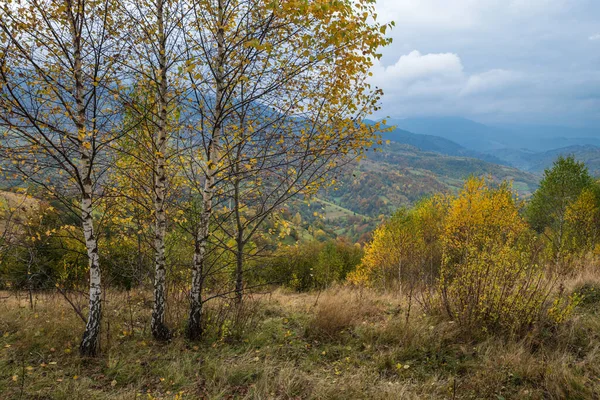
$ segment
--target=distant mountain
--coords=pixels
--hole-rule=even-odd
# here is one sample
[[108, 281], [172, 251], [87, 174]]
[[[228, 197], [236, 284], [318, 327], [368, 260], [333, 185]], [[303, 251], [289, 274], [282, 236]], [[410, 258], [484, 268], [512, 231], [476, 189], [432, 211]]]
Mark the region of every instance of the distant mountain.
[[542, 153], [535, 154], [530, 160], [531, 165], [527, 170], [537, 173], [543, 172], [546, 168], [550, 167], [556, 158], [561, 155], [564, 156], [572, 155], [578, 160], [584, 162], [590, 171], [591, 174], [595, 176], [600, 176], [600, 147], [594, 146], [571, 146], [565, 148], [557, 149]]
[[538, 151], [546, 151], [566, 147], [580, 145], [591, 145], [600, 146], [600, 128], [590, 127], [573, 127], [542, 125], [499, 124], [492, 127], [506, 131], [508, 140], [518, 141], [518, 147], [522, 147]]
[[[562, 152], [564, 148], [574, 150], [580, 154], [591, 154], [592, 160], [594, 151], [590, 152], [589, 147], [600, 147], [600, 129], [591, 127], [583, 128], [556, 126], [506, 124], [498, 125], [486, 125], [468, 119], [456, 117], [423, 117], [419, 118], [393, 119], [386, 121], [401, 130], [405, 130], [418, 134], [435, 136], [452, 141], [467, 149], [475, 152], [475, 154], [464, 153], [464, 155], [498, 163], [504, 163], [528, 170], [538, 172], [531, 157], [539, 152], [540, 166], [544, 164], [542, 153], [551, 152]], [[481, 153], [495, 158], [489, 159], [482, 157]]]
[[401, 129], [420, 134], [433, 135], [451, 140], [469, 149], [488, 152], [505, 148], [526, 149], [538, 152], [575, 145], [595, 145], [600, 146], [600, 129], [594, 128], [580, 128], [557, 126], [507, 124], [489, 125], [483, 124], [468, 119], [457, 117], [422, 117], [418, 118], [394, 119], [387, 120], [388, 124], [396, 126]]
[[457, 117], [420, 117], [422, 118], [391, 119], [386, 122], [390, 125], [394, 125], [398, 128], [419, 134], [438, 136], [455, 142], [462, 146], [474, 151], [483, 152], [487, 152], [506, 147], [506, 145], [499, 140], [503, 135], [504, 131], [463, 118]]
[[[383, 133], [381, 138], [398, 143], [413, 146], [421, 150], [434, 152], [446, 155], [455, 156], [467, 157], [479, 159], [493, 163], [500, 164], [506, 164], [503, 160], [492, 155], [468, 149], [453, 141], [439, 136], [424, 134], [419, 134], [400, 129], [396, 127], [384, 126], [384, 128], [388, 128], [392, 130]], [[368, 123], [375, 123], [372, 121], [364, 121]]]
[[522, 170], [537, 174], [541, 174], [547, 168], [551, 167], [554, 161], [560, 156], [567, 156], [572, 155], [579, 161], [584, 162], [588, 167], [591, 173], [596, 176], [600, 176], [600, 147], [591, 145], [575, 145], [538, 153], [525, 150], [520, 150], [506, 149], [498, 151], [498, 157], [505, 159], [512, 165]]

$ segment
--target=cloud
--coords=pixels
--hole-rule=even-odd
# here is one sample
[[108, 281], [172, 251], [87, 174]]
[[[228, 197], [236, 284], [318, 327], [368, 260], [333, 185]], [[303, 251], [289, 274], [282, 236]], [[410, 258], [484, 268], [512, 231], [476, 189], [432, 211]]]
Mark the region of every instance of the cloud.
[[423, 54], [416, 49], [405, 55], [401, 55], [395, 63], [386, 67], [377, 62], [373, 70], [374, 78], [371, 83], [382, 88], [388, 93], [399, 94], [403, 96], [431, 97], [440, 96], [469, 96], [498, 90], [517, 82], [521, 79], [522, 73], [501, 69], [495, 69], [470, 76], [465, 73], [463, 63], [459, 55], [452, 53], [437, 53]]
[[374, 78], [372, 82], [384, 90], [381, 116], [403, 116], [435, 114], [464, 116], [476, 119], [484, 114], [499, 121], [544, 122], [552, 121], [569, 124], [600, 123], [600, 98], [595, 73], [598, 69], [598, 54], [590, 50], [590, 40], [600, 44], [600, 0], [438, 0], [377, 0], [378, 21], [396, 21], [396, 26], [391, 32], [394, 42], [383, 50], [383, 57], [373, 68]]
[[522, 74], [514, 71], [499, 69], [495, 69], [483, 73], [474, 75], [469, 77], [464, 87], [461, 91], [461, 96], [481, 94], [505, 89], [520, 82], [522, 78]]
[[384, 75], [384, 80], [393, 79], [397, 81], [408, 82], [417, 81], [434, 77], [444, 77], [450, 79], [454, 79], [462, 77], [463, 73], [463, 67], [460, 59], [457, 55], [452, 53], [430, 54], [423, 55], [419, 51], [415, 50], [406, 55], [402, 55], [393, 65], [384, 68], [380, 66], [378, 73]]

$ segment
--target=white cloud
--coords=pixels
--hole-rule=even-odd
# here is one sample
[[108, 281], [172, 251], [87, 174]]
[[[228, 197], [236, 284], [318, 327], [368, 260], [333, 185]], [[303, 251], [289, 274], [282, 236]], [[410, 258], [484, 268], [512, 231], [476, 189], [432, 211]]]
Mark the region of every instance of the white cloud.
[[460, 94], [463, 96], [468, 95], [473, 95], [483, 93], [489, 93], [498, 90], [503, 90], [510, 86], [519, 82], [522, 78], [522, 74], [512, 71], [500, 69], [494, 69], [483, 73], [470, 76]]
[[400, 56], [395, 63], [386, 67], [377, 62], [372, 71], [374, 76], [371, 82], [375, 85], [384, 89], [385, 93], [406, 96], [432, 97], [467, 96], [489, 92], [501, 89], [516, 82], [521, 78], [521, 74], [516, 72], [502, 69], [495, 69], [472, 75], [468, 75], [464, 72], [464, 68], [461, 58], [455, 53], [443, 53], [423, 54], [415, 50], [408, 54]]
[[371, 83], [382, 88], [387, 95], [415, 98], [429, 98], [433, 99], [450, 96], [459, 92], [465, 80], [462, 63], [459, 56], [453, 53], [423, 54], [415, 50], [407, 54], [400, 56], [395, 63], [386, 67], [377, 62], [372, 71], [374, 76]]
[[451, 53], [429, 54], [422, 55], [419, 51], [415, 50], [407, 54], [400, 57], [395, 64], [381, 69], [387, 79], [392, 79], [404, 81], [413, 81], [430, 78], [434, 76], [446, 77], [452, 79], [462, 77], [463, 73], [463, 67], [460, 58], [455, 54]]
[[589, 38], [590, 41], [593, 41], [600, 40], [600, 33], [596, 33], [598, 34], [591, 35]]

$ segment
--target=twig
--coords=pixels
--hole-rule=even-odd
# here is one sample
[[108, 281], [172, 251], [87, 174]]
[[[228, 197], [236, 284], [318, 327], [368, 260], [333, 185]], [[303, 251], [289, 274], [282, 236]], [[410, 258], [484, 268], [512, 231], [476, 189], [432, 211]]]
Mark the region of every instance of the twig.
[[66, 291], [61, 290], [60, 286], [56, 286], [57, 290], [65, 299], [71, 306], [73, 309], [83, 322], [85, 324], [87, 323], [86, 319], [82, 312], [80, 310], [71, 300], [71, 299], [67, 297]]

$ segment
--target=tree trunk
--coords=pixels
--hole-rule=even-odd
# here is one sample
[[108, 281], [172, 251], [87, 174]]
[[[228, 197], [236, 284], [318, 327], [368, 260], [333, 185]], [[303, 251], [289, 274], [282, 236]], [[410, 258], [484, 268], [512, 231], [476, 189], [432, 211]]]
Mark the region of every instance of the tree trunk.
[[82, 222], [88, 258], [89, 270], [89, 312], [85, 330], [80, 347], [80, 354], [83, 356], [95, 356], [99, 348], [101, 313], [101, 275], [98, 252], [97, 240], [94, 234], [92, 215], [91, 183], [89, 177], [84, 184], [85, 189], [81, 203], [82, 211]]
[[244, 253], [243, 255], [244, 244], [240, 234], [239, 233], [236, 239], [237, 244], [236, 257], [236, 285], [235, 289], [236, 301], [238, 305], [242, 303], [243, 297], [243, 288], [244, 290], [243, 281], [243, 271]]
[[202, 294], [204, 274], [203, 266], [205, 257], [207, 240], [205, 239], [208, 235], [208, 223], [204, 221], [210, 217], [210, 213], [204, 209], [201, 216], [200, 230], [195, 241], [195, 248], [193, 261], [192, 284], [190, 295], [190, 313], [186, 330], [186, 337], [190, 340], [197, 340], [201, 338], [203, 333], [202, 322]]
[[86, 112], [84, 94], [81, 48], [81, 37], [83, 14], [82, 9], [79, 24], [74, 20], [72, 26], [72, 30], [74, 54], [74, 66], [73, 70], [75, 86], [74, 96], [76, 104], [77, 115], [75, 123], [78, 133], [80, 152], [80, 162], [78, 174], [81, 196], [81, 211], [82, 225], [88, 258], [89, 272], [89, 310], [86, 326], [80, 346], [80, 355], [85, 356], [95, 356], [99, 350], [100, 332], [102, 312], [101, 295], [101, 273], [99, 260], [97, 240], [94, 234], [92, 198], [93, 187], [92, 182], [92, 155], [94, 151], [94, 143], [87, 138], [86, 125]]
[[190, 314], [186, 331], [187, 339], [196, 340], [202, 336], [202, 295], [204, 276], [204, 265], [210, 230], [210, 223], [214, 193], [215, 177], [217, 169], [218, 142], [219, 142], [223, 123], [224, 95], [225, 88], [224, 83], [225, 48], [224, 37], [225, 12], [223, 0], [218, 1], [217, 55], [215, 73], [216, 94], [215, 103], [215, 119], [207, 151], [207, 159], [205, 180], [202, 193], [203, 199], [203, 207], [197, 234], [194, 254], [192, 284], [190, 295]]
[[[244, 232], [241, 217], [240, 208], [240, 192], [239, 188], [240, 182], [236, 179], [234, 186], [235, 215], [236, 221], [236, 233], [237, 231], [236, 240], [236, 283], [235, 288], [236, 304], [241, 305], [243, 298], [243, 270], [244, 256], [243, 252], [244, 248]], [[239, 169], [239, 166], [235, 167]], [[242, 121], [241, 125], [243, 125]]]
[[154, 196], [155, 218], [155, 269], [154, 292], [154, 303], [151, 324], [152, 335], [155, 339], [163, 341], [171, 339], [171, 333], [165, 323], [166, 297], [165, 283], [166, 279], [165, 240], [166, 225], [165, 200], [166, 173], [165, 168], [166, 161], [165, 156], [167, 140], [166, 130], [167, 126], [167, 82], [166, 59], [166, 37], [164, 32], [163, 11], [163, 0], [158, 0], [157, 5], [157, 12], [159, 35], [159, 57], [160, 79], [158, 87], [158, 103], [159, 111], [158, 130], [156, 140], [156, 165], [154, 173]]

